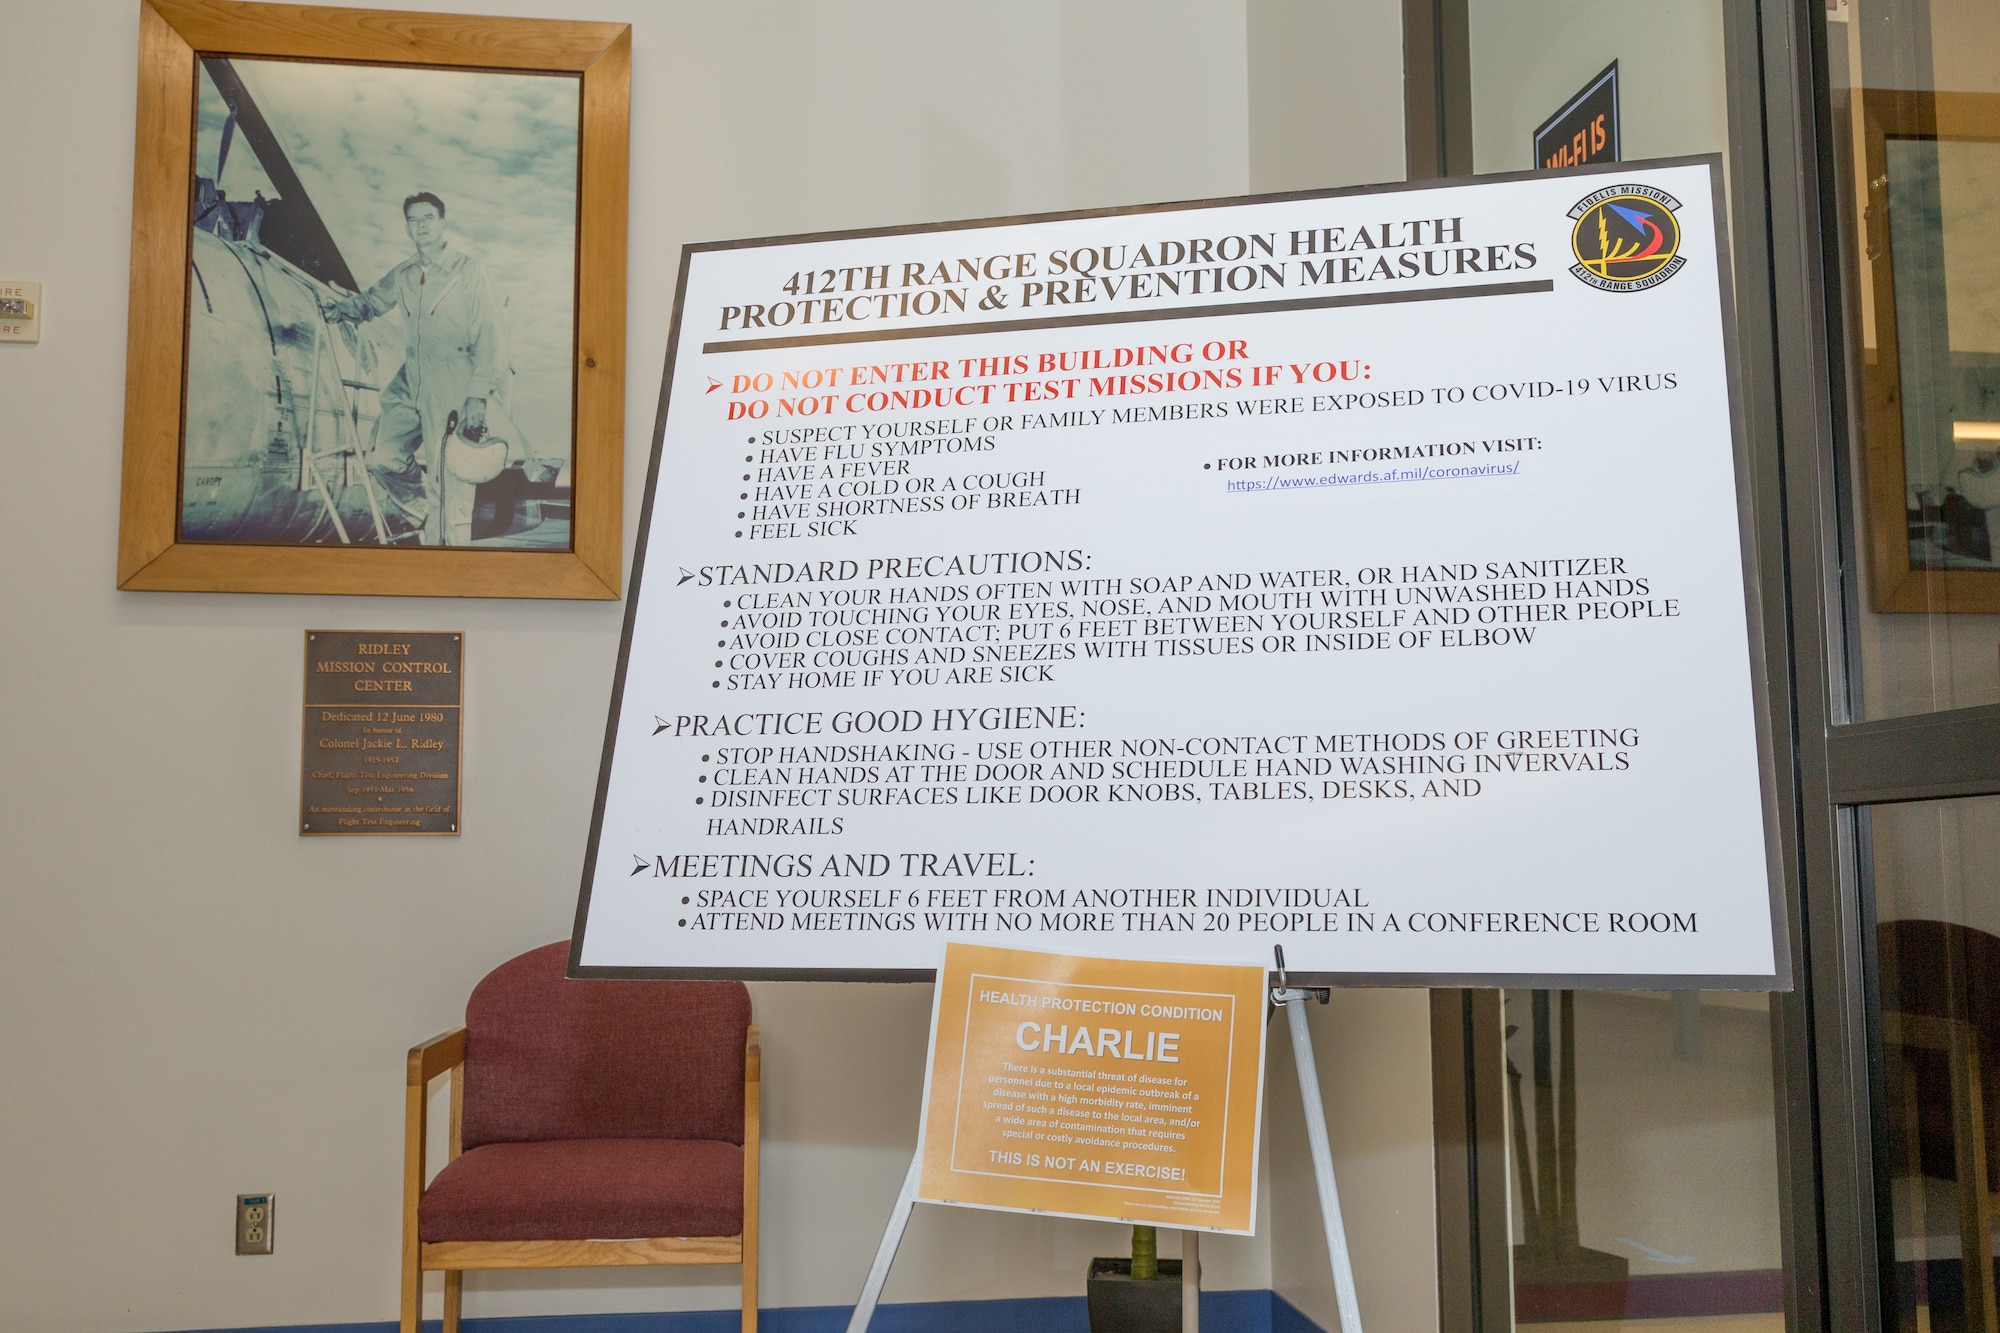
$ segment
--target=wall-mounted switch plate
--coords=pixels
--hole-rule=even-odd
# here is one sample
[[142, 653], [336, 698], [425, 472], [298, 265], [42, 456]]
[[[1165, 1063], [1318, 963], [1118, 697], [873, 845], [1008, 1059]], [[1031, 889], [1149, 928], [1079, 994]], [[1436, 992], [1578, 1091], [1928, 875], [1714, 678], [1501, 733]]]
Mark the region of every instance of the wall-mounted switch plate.
[[236, 1195], [236, 1255], [268, 1255], [273, 1253], [274, 1194], [265, 1193]]
[[34, 282], [0, 280], [0, 342], [39, 342], [42, 304], [41, 284]]

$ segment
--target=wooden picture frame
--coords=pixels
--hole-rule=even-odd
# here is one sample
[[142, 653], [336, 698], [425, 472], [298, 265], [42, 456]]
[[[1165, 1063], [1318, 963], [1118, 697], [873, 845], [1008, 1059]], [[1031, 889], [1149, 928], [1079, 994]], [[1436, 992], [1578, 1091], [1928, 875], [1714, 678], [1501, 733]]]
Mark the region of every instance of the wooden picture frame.
[[1890, 220], [1889, 140], [2000, 143], [2000, 95], [1870, 88], [1857, 91], [1863, 110], [1863, 152], [1868, 190], [1861, 262], [1871, 304], [1876, 347], [1862, 366], [1862, 494], [1866, 497], [1863, 542], [1867, 553], [1871, 607], [1882, 613], [2000, 613], [2000, 558], [1992, 570], [1921, 564], [1912, 560], [1901, 335]]
[[[132, 590], [618, 599], [622, 581], [626, 251], [631, 38], [629, 25], [195, 0], [141, 0], [125, 427], [117, 585]], [[182, 539], [183, 437], [187, 406], [198, 80], [202, 57], [521, 74], [562, 74], [580, 78], [580, 117], [576, 131], [575, 268], [568, 549], [494, 549], [446, 544], [396, 545], [396, 534], [375, 515], [376, 545], [349, 538], [330, 497], [324, 506], [345, 545]], [[300, 491], [321, 466], [309, 443], [298, 446], [305, 465]], [[314, 343], [313, 382], [322, 375]]]

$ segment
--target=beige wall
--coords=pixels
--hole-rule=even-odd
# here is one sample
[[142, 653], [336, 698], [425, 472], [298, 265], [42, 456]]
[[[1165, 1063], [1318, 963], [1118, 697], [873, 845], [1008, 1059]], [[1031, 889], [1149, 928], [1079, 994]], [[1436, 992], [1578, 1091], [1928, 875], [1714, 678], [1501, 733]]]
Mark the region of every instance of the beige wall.
[[[0, 84], [0, 276], [43, 281], [48, 319], [40, 346], [0, 346], [0, 454], [8, 481], [0, 610], [0, 1140], [0, 1326], [44, 1330], [150, 1330], [388, 1319], [395, 1311], [402, 1051], [459, 1019], [469, 986], [501, 958], [568, 933], [622, 609], [614, 605], [121, 594], [114, 590], [136, 22], [133, 0], [0, 0], [9, 74]], [[1028, 0], [1007, 7], [875, 2], [719, 4], [599, 0], [587, 13], [635, 24], [627, 526], [635, 522], [680, 243], [693, 240], [1239, 193], [1252, 185], [1248, 29], [1242, 3]], [[768, 984], [754, 989], [766, 1041], [765, 1301], [775, 1306], [851, 1301], [913, 1140], [928, 988]], [[309, 626], [466, 631], [465, 835], [457, 839], [300, 841], [295, 835], [300, 634]], [[925, 1209], [889, 1288], [890, 1300], [1077, 1294], [1088, 1257], [1123, 1246], [1110, 1226]], [[727, 1270], [472, 1278], [469, 1314], [727, 1306]], [[232, 1195], [265, 1188], [279, 1194], [275, 1256], [243, 1260], [229, 1252]], [[1269, 1236], [1206, 1246], [1211, 1287], [1265, 1287], [1273, 1281]], [[1374, 1210], [1428, 1206], [1427, 1176], [1362, 1173], [1348, 1205], [1364, 1235]], [[1303, 1145], [1278, 1146], [1270, 1173], [1275, 1208], [1302, 1185]], [[1332, 48], [1317, 72], [1382, 80], [1378, 51]], [[1383, 175], [1379, 165], [1339, 168], [1320, 142], [1297, 141], [1329, 184]], [[475, 0], [478, 12], [553, 13], [546, 0]], [[1370, 1060], [1420, 1069], [1421, 1052], [1377, 1045]], [[1429, 1136], [1399, 1110], [1403, 1154]]]
[[[1702, 992], [1692, 1008], [1665, 992], [1585, 992], [1576, 994], [1576, 1205], [1582, 1245], [1625, 1258], [1634, 1276], [1774, 1269], [1783, 1266], [1769, 996], [1743, 992]], [[1536, 1144], [1532, 1016], [1528, 991], [1508, 991], [1504, 1021], [1513, 1030], [1507, 1057], [1522, 1074], [1523, 1125], [1529, 1144]], [[1517, 1164], [1510, 1192], [1514, 1235], [1525, 1239]], [[1640, 1247], [1671, 1256], [1663, 1261]]]
[[1469, 0], [1475, 170], [1482, 173], [1529, 170], [1533, 130], [1615, 58], [1619, 61], [1622, 143], [1624, 160], [1724, 151], [1728, 134], [1721, 3], [1716, 0], [1666, 0], [1639, 5], [1618, 0]]
[[1990, 851], [2000, 840], [2000, 798], [1980, 798], [1878, 805], [1869, 811], [1873, 882], [1877, 915], [1880, 920], [1935, 920], [1955, 922], [1989, 934], [2000, 935], [2000, 867], [1994, 866]]
[[1275, 192], [1401, 181], [1405, 175], [1401, 4], [1370, 0], [1246, 0], [1248, 36], [1249, 185], [1256, 192]]

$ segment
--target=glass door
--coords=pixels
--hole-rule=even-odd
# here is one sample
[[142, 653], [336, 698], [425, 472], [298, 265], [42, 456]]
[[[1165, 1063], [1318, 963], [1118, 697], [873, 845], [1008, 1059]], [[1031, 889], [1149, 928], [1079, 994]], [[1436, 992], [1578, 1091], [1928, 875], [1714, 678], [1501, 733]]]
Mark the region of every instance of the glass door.
[[1589, 1320], [1599, 1329], [1780, 1333], [1785, 1323], [1769, 997], [1749, 992], [1509, 991], [1503, 1004], [1513, 1304], [1518, 1329], [1543, 1329]]
[[[1763, 994], [1508, 991], [1503, 1002], [1513, 1305], [1517, 1328], [1544, 1328], [1585, 1320], [1656, 1329], [1710, 1328], [1777, 1333], [1783, 1326], [1783, 1274], [1769, 1000]], [[1677, 0], [1637, 6], [1622, 0], [1469, 0], [1472, 165], [1479, 174], [1729, 151], [1723, 7], [1719, 0]]]
[[1441, 1304], [1448, 1326], [1497, 1330], [1588, 1321], [1592, 1327], [2000, 1331], [1995, 1222], [2000, 1209], [2000, 707], [2000, 246], [2000, 3], [1977, 0], [1407, 0], [1412, 172], [1430, 174], [1557, 169], [1576, 162], [1716, 151], [1724, 154], [1767, 686], [1783, 749], [1774, 784], [1795, 987], [1772, 996], [1436, 992], [1432, 1004], [1438, 1136]]
[[[2000, 5], [1990, 0], [1668, 0], [1646, 5], [1585, 0], [1408, 0], [1433, 51], [1410, 159], [1440, 172], [1548, 169], [1579, 160], [1714, 151], [1725, 154], [1771, 706], [1789, 730], [1777, 783], [1796, 988], [1773, 997], [1518, 993], [1432, 1005], [1462, 1060], [1455, 1122], [1440, 1095], [1440, 1218], [1462, 1182], [1472, 1223], [1460, 1247], [1440, 1240], [1440, 1274], [1480, 1332], [1527, 1324], [1747, 1327], [2000, 1331], [1995, 1225], [2000, 1206], [2000, 703], [2000, 246]], [[1637, 1294], [1652, 1289], [1709, 1293], [1664, 1310]], [[1464, 1161], [1446, 1171], [1448, 1138]]]
[[[1462, 1062], [1438, 1061], [1436, 1077], [1457, 1095], [1439, 1097], [1441, 1217], [1462, 1179], [1476, 1220], [1463, 1246], [1440, 1242], [1444, 1311], [1487, 1333], [1514, 1328], [1776, 1333], [1784, 1327], [1787, 1290], [1779, 1113], [1782, 1102], [1771, 997], [1761, 993], [1508, 990], [1499, 996], [1433, 1004], [1435, 1043], [1466, 1050]], [[1462, 11], [1432, 4], [1431, 30], [1445, 80], [1462, 79], [1463, 97], [1438, 96], [1434, 116], [1410, 118], [1439, 139], [1427, 157], [1413, 141], [1411, 163], [1484, 174], [1715, 153], [1733, 168], [1730, 12], [1749, 9], [1720, 0], [1465, 0]], [[1484, 1168], [1447, 1164], [1446, 1141], [1465, 1143]]]

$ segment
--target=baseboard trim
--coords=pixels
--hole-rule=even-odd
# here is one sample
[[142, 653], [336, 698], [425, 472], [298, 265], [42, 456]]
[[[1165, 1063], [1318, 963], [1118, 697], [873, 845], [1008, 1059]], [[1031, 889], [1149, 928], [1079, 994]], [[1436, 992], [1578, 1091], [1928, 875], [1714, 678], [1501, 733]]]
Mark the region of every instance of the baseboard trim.
[[[883, 1304], [878, 1308], [870, 1333], [1088, 1333], [1088, 1317], [1082, 1296], [1001, 1300]], [[740, 1333], [740, 1311], [726, 1309], [680, 1312], [555, 1315], [466, 1318], [461, 1333]], [[1201, 1322], [1205, 1333], [1326, 1333], [1283, 1297], [1269, 1290], [1207, 1291], [1201, 1295]], [[759, 1333], [844, 1333], [852, 1306], [769, 1308], [759, 1312]], [[396, 1320], [372, 1322], [177, 1331], [181, 1333], [396, 1333]], [[440, 1333], [440, 1322], [431, 1319], [423, 1325], [425, 1333]]]
[[1771, 1313], [1784, 1311], [1784, 1273], [1780, 1269], [1634, 1275], [1619, 1281], [1521, 1284], [1515, 1288], [1515, 1312], [1518, 1323], [1559, 1323], [1609, 1319], [1641, 1319]]

